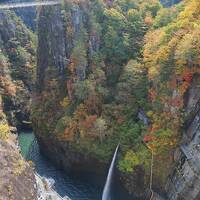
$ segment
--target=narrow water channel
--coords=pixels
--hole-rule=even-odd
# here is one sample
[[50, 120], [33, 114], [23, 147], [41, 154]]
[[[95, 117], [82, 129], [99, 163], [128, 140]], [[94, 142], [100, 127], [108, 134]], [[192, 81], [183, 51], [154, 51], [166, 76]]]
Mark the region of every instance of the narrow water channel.
[[37, 173], [43, 177], [49, 178], [53, 178], [55, 182], [54, 186], [57, 193], [58, 192], [62, 197], [66, 196], [70, 197], [73, 200], [100, 200], [101, 196], [102, 188], [98, 187], [91, 183], [83, 181], [84, 180], [79, 179], [75, 179], [67, 175], [62, 171], [55, 168], [53, 164], [40, 154], [39, 148], [34, 136], [33, 132], [29, 131], [30, 132], [20, 132], [19, 137], [19, 144], [21, 148], [21, 152], [24, 157], [28, 160], [32, 160], [34, 162]]
[[[53, 164], [53, 163], [48, 160], [40, 153], [38, 144], [34, 135], [33, 131], [20, 132], [19, 137], [19, 144], [21, 148], [21, 153], [24, 157], [24, 158], [28, 160], [32, 160], [35, 166], [36, 172], [41, 176], [49, 179], [53, 179], [55, 181], [54, 186], [55, 191], [62, 197], [67, 196], [74, 200], [101, 200], [101, 198], [104, 182], [101, 187], [96, 185], [93, 183], [89, 182], [92, 177], [85, 178], [85, 173], [84, 175], [74, 176], [67, 175], [64, 171], [57, 169]], [[116, 181], [112, 181], [113, 190], [112, 193], [112, 200], [137, 200], [131, 197], [119, 186], [114, 186]]]

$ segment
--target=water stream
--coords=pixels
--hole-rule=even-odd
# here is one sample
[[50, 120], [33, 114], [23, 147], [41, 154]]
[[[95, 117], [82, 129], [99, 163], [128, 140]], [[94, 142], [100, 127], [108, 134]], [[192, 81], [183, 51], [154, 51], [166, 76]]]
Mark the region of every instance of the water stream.
[[[24, 157], [28, 160], [32, 160], [35, 166], [36, 172], [41, 176], [50, 179], [54, 179], [55, 183], [54, 184], [54, 188], [57, 193], [62, 197], [67, 196], [74, 200], [101, 200], [102, 198], [103, 182], [99, 185], [94, 184], [94, 182], [90, 182], [91, 177], [85, 178], [86, 174], [78, 174], [78, 176], [72, 176], [67, 174], [63, 171], [56, 168], [53, 163], [48, 160], [40, 153], [38, 144], [32, 131], [28, 131], [24, 132], [20, 132], [19, 137], [19, 144], [21, 148], [21, 152]], [[105, 195], [111, 197], [112, 200], [133, 200], [122, 188], [122, 187], [115, 184], [119, 182], [115, 180], [115, 176], [113, 176], [115, 159], [116, 159], [117, 149], [116, 149], [110, 168], [109, 173], [107, 179], [106, 189], [104, 189]], [[109, 200], [104, 198], [103, 200]], [[112, 184], [110, 183], [112, 179]]]
[[[55, 166], [42, 155], [40, 154], [38, 145], [36, 141], [34, 136], [33, 132], [21, 132], [19, 135], [19, 142], [23, 156], [29, 160], [31, 159], [34, 162], [36, 170], [39, 175], [43, 177], [49, 178], [53, 178], [55, 182], [54, 185], [55, 190], [63, 197], [65, 196], [69, 196], [72, 200], [100, 200], [101, 196], [102, 188], [96, 186], [88, 181], [88, 182], [83, 181], [80, 176], [80, 179], [75, 179], [67, 175], [61, 170], [56, 169]], [[30, 154], [28, 153], [31, 152]]]

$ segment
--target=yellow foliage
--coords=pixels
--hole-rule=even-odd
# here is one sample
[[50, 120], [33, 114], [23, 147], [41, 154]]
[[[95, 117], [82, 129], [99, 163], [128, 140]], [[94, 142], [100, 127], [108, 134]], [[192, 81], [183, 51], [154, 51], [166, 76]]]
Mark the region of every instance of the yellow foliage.
[[63, 108], [65, 109], [69, 106], [70, 102], [70, 99], [67, 97], [65, 97], [60, 103]]
[[153, 18], [150, 12], [149, 11], [146, 15], [144, 20], [145, 22], [148, 26], [152, 25], [153, 21]]
[[21, 174], [24, 170], [26, 166], [25, 161], [23, 159], [19, 159], [17, 163], [15, 164], [13, 173], [17, 176]]
[[9, 127], [7, 123], [3, 123], [1, 124], [0, 125], [0, 139], [4, 140], [8, 139], [8, 136], [10, 131]]

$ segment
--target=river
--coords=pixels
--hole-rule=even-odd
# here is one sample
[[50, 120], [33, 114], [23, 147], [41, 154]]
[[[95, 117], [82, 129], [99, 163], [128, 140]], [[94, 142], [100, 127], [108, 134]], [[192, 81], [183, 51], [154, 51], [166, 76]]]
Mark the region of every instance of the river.
[[54, 187], [55, 187], [55, 191], [59, 193], [62, 197], [67, 196], [71, 198], [73, 200], [100, 200], [101, 198], [101, 192], [102, 188], [94, 185], [94, 184], [87, 182], [83, 181], [81, 178], [79, 179], [71, 177], [65, 173], [61, 170], [56, 169], [55, 166], [42, 155], [40, 153], [39, 148], [34, 136], [33, 132], [29, 131], [30, 132], [20, 132], [19, 137], [19, 144], [21, 148], [21, 152], [24, 157], [28, 160], [32, 160], [34, 162], [36, 170], [39, 175], [43, 177], [49, 178], [53, 178], [55, 182]]
[[[74, 200], [101, 200], [102, 191], [103, 189], [104, 183], [99, 184], [101, 185], [96, 185], [88, 181], [93, 177], [85, 178], [85, 174], [77, 176], [71, 176], [63, 171], [56, 168], [53, 163], [48, 160], [40, 153], [38, 144], [32, 131], [26, 131], [24, 132], [20, 132], [18, 139], [21, 150], [21, 153], [26, 160], [32, 160], [35, 166], [36, 171], [40, 176], [48, 178], [53, 178], [55, 182], [54, 187], [55, 191], [62, 197], [67, 196]], [[114, 185], [112, 196], [112, 200], [134, 200], [120, 187], [115, 187]], [[113, 181], [113, 185], [115, 181]], [[106, 176], [105, 179], [106, 181]]]

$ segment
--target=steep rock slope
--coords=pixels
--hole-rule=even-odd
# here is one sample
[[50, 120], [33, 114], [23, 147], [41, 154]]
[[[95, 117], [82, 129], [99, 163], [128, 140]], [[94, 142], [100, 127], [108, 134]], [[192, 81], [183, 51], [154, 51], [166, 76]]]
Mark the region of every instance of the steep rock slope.
[[175, 158], [176, 162], [176, 166], [168, 180], [166, 187], [169, 199], [173, 200], [180, 199], [186, 200], [187, 199], [196, 200], [200, 198], [200, 194], [199, 185], [200, 184], [198, 176], [200, 169], [200, 151], [199, 153], [200, 142], [199, 137], [200, 139], [199, 123], [200, 125], [199, 116], [200, 113], [199, 108], [199, 93], [200, 91], [198, 86], [200, 83], [200, 75], [195, 74], [193, 78], [192, 82], [189, 88], [186, 100], [187, 104], [185, 105], [186, 109], [186, 115], [188, 120], [185, 121], [185, 130], [181, 144], [180, 149], [176, 151]]
[[158, 1], [152, 1], [149, 7], [149, 1], [121, 2], [113, 2], [89, 1], [67, 1], [61, 6], [41, 8], [38, 19], [38, 49], [37, 53], [38, 59], [36, 86], [37, 90], [34, 96], [34, 101], [32, 117], [33, 121], [33, 126], [43, 153], [53, 160], [61, 167], [67, 170], [94, 172], [100, 177], [105, 177], [105, 170], [116, 146], [120, 141], [121, 145], [120, 158], [118, 164], [118, 171], [122, 179], [123, 184], [129, 192], [141, 197], [145, 196], [148, 189], [150, 169], [150, 152], [143, 143], [143, 133], [147, 129], [148, 121], [144, 111], [148, 108], [147, 97], [147, 81], [146, 70], [141, 62], [143, 39], [145, 32], [151, 27], [153, 19], [161, 6]]
[[[156, 29], [152, 29], [146, 36], [146, 41], [144, 53], [144, 58], [145, 64], [148, 69], [148, 76], [151, 83], [151, 87], [149, 93], [152, 105], [152, 109], [149, 114], [152, 124], [148, 133], [145, 137], [145, 141], [154, 154], [154, 174], [160, 173], [166, 183], [167, 174], [171, 171], [166, 188], [169, 199], [199, 199], [199, 181], [198, 177], [199, 169], [199, 71], [199, 57], [200, 53], [199, 48], [199, 30], [200, 32], [199, 21], [200, 17], [199, 12], [199, 8], [200, 4], [198, 0], [184, 1], [172, 10], [177, 13], [175, 17], [169, 12], [160, 12], [154, 21]], [[165, 23], [162, 22], [165, 17]]]
[[[191, 149], [197, 138], [194, 133], [193, 127], [197, 128], [198, 114], [198, 103], [196, 111], [190, 111], [198, 97], [193, 96], [197, 89], [195, 81], [195, 77], [199, 72], [199, 4], [197, 0], [190, 1], [186, 0], [174, 7], [168, 9], [162, 7], [157, 1], [142, 1], [130, 1], [110, 2], [103, 3], [99, 1], [91, 2], [87, 1], [67, 2], [60, 7], [41, 9], [38, 24], [39, 35], [37, 79], [37, 89], [33, 111], [33, 124], [41, 147], [46, 154], [60, 166], [67, 169], [95, 171], [96, 173], [103, 171], [116, 145], [120, 140], [121, 150], [118, 167], [123, 183], [129, 192], [133, 193], [139, 197], [144, 198], [149, 183], [151, 152], [154, 156], [153, 171], [153, 189], [164, 193], [168, 176], [173, 169], [175, 163], [181, 161], [182, 156], [174, 154], [176, 148], [181, 142], [184, 121], [192, 125], [184, 129], [187, 133], [183, 140], [187, 140], [185, 153]], [[181, 188], [178, 178], [168, 185], [169, 198], [179, 199], [188, 194], [187, 198], [198, 199], [198, 191], [195, 186], [195, 174], [189, 162], [185, 162], [183, 173], [189, 172], [193, 173], [188, 180], [181, 182]], [[143, 55], [144, 60], [141, 52], [144, 42], [143, 37], [147, 31]], [[192, 93], [184, 103], [187, 92]], [[189, 195], [189, 187], [193, 187], [194, 191]], [[193, 180], [193, 185], [188, 186], [189, 180]], [[96, 164], [102, 167], [96, 171]], [[184, 116], [186, 112], [192, 113]], [[188, 91], [189, 87], [194, 88]]]
[[0, 140], [0, 165], [1, 169], [0, 180], [1, 181], [0, 188], [0, 199], [3, 200], [20, 200], [24, 199], [31, 200], [36, 200], [37, 198], [37, 190], [35, 178], [31, 167], [24, 160], [17, 149], [16, 150], [16, 145], [12, 142], [11, 141], [11, 136], [9, 136], [9, 140], [5, 141]]
[[[30, 7], [28, 8], [19, 8], [13, 9], [17, 15], [21, 18], [28, 28], [29, 28], [35, 31], [36, 27], [36, 8], [34, 7]], [[23, 2], [23, 0], [1, 0], [0, 4], [1, 3], [10, 3]], [[28, 0], [25, 2], [30, 1], [32, 2], [32, 0]]]
[[28, 30], [17, 17], [15, 14], [9, 11], [0, 11], [0, 166], [1, 170], [0, 177], [0, 200], [6, 200], [37, 199], [36, 183], [32, 168], [23, 159], [17, 147], [16, 135], [10, 133], [16, 133], [16, 127], [20, 128], [24, 127], [23, 120], [29, 121], [30, 105], [30, 95], [29, 91], [32, 87], [31, 79], [33, 71], [32, 65], [34, 62], [34, 51], [31, 34]]
[[7, 11], [0, 11], [0, 53], [1, 59], [0, 63], [1, 67], [0, 82], [2, 99], [3, 101], [3, 111], [7, 114], [8, 120], [10, 125], [15, 126], [19, 128], [27, 125], [25, 123], [29, 121], [30, 109], [30, 91], [33, 86], [33, 80], [35, 56], [34, 36], [23, 24], [17, 16], [13, 12]]
[[17, 131], [13, 127], [9, 126], [6, 116], [3, 112], [3, 106], [2, 95], [0, 95], [0, 166], [1, 170], [0, 177], [0, 200], [19, 200], [24, 199], [37, 200], [37, 190], [35, 177], [32, 168], [24, 160], [20, 154], [18, 147], [17, 149], [17, 144], [16, 135], [10, 132], [13, 131]]

